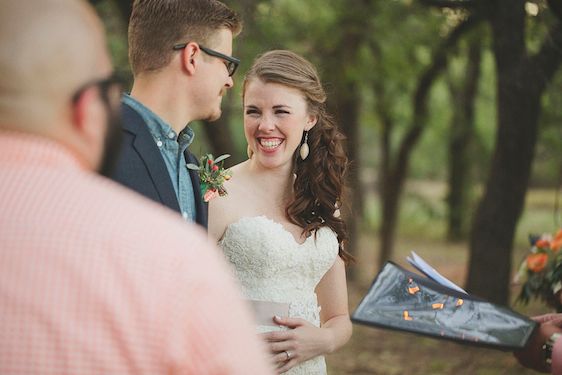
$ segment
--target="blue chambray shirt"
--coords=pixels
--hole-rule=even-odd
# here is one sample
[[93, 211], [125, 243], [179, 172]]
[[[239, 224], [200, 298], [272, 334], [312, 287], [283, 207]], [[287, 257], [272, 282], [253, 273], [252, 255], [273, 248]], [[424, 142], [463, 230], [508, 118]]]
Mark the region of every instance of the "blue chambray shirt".
[[122, 98], [122, 102], [128, 105], [136, 111], [141, 116], [148, 126], [150, 132], [163, 157], [173, 185], [178, 201], [183, 218], [188, 221], [195, 221], [196, 215], [194, 191], [185, 159], [184, 152], [193, 141], [194, 137], [194, 132], [188, 125], [177, 135], [175, 131], [163, 120], [148, 108], [134, 98], [125, 93]]

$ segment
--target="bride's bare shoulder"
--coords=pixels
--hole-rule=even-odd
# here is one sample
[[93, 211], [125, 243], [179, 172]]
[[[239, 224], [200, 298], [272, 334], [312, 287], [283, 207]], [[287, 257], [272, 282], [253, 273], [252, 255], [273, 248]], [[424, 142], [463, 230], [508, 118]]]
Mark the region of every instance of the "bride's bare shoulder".
[[252, 204], [251, 193], [251, 183], [248, 179], [246, 161], [230, 168], [232, 172], [231, 178], [225, 182], [224, 187], [227, 191], [227, 195], [213, 198], [209, 203], [209, 234], [217, 240], [221, 238], [228, 225], [238, 219], [248, 208]]
[[247, 173], [249, 165], [248, 161], [244, 161], [231, 167], [230, 169], [232, 172], [233, 177], [236, 175], [240, 176], [244, 176], [248, 174]]
[[233, 193], [232, 196], [243, 195], [247, 189], [247, 185], [251, 184], [250, 177], [251, 177], [248, 173], [248, 168], [247, 161], [236, 165], [230, 168], [231, 172], [231, 177], [224, 185], [230, 196], [230, 189]]

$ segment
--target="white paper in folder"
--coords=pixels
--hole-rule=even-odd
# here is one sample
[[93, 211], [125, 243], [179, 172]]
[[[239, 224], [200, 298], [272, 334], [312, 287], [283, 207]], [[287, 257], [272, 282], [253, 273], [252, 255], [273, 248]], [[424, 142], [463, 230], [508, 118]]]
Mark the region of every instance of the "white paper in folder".
[[458, 291], [462, 293], [468, 294], [467, 292], [457, 285], [442, 275], [432, 267], [424, 260], [413, 251], [412, 251], [410, 256], [407, 257], [407, 261], [414, 267], [428, 277], [436, 282], [447, 287]]

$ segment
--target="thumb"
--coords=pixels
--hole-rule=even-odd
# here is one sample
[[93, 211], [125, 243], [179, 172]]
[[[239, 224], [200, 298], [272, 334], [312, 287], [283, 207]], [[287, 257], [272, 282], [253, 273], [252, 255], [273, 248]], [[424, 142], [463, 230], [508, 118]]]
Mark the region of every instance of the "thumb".
[[552, 319], [547, 322], [549, 324], [551, 324], [559, 328], [562, 328], [562, 316], [559, 316]]
[[550, 314], [546, 314], [538, 316], [531, 317], [531, 319], [537, 322], [542, 324], [543, 323], [549, 322], [553, 320], [555, 320], [562, 319], [562, 314], [560, 314], [548, 313]]
[[289, 327], [290, 328], [295, 328], [302, 325], [302, 319], [298, 318], [294, 318], [284, 317], [274, 316], [274, 320], [277, 324]]

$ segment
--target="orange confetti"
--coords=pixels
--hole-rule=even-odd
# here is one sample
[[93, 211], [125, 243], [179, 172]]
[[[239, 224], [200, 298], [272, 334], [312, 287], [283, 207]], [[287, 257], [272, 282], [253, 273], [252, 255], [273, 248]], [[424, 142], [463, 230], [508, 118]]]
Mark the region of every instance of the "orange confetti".
[[432, 303], [432, 308], [435, 309], [442, 309], [444, 308], [444, 304], [442, 303], [434, 303], [433, 305]]
[[418, 286], [414, 286], [412, 287], [408, 287], [408, 293], [410, 294], [414, 294], [418, 292], [420, 291], [418, 290], [420, 290]]
[[408, 293], [410, 294], [414, 294], [420, 291], [420, 289], [414, 282], [412, 278], [409, 278], [408, 281], [409, 286], [408, 287]]
[[404, 320], [408, 320], [409, 321], [413, 320], [413, 318], [409, 316], [409, 314], [407, 310], [404, 310], [403, 315]]
[[463, 300], [459, 298], [456, 303], [456, 307], [458, 307], [462, 306], [464, 302]]

